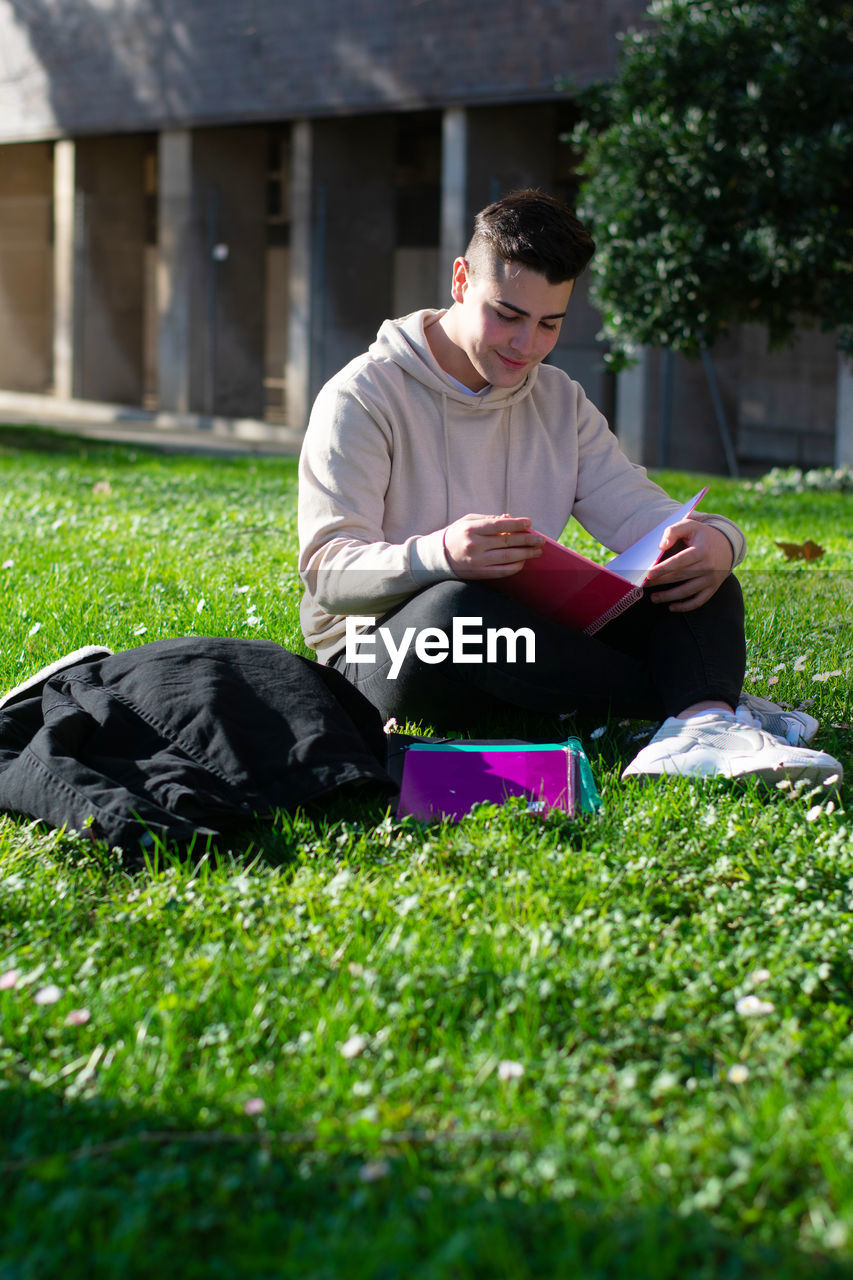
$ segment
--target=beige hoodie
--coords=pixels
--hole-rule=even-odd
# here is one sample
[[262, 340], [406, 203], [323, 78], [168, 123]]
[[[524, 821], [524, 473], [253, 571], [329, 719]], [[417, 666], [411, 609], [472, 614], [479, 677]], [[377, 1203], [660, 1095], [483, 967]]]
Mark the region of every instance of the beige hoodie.
[[[307, 642], [326, 663], [345, 643], [345, 615], [380, 616], [426, 585], [455, 577], [444, 552], [443, 533], [448, 524], [471, 513], [529, 516], [538, 531], [558, 539], [572, 515], [603, 545], [619, 553], [671, 514], [679, 505], [623, 455], [602, 414], [590, 403], [580, 385], [554, 366], [540, 365], [516, 388], [493, 388], [479, 396], [467, 394], [445, 374], [432, 355], [424, 331], [444, 313], [421, 310], [401, 320], [386, 320], [368, 352], [352, 361], [323, 387], [314, 405], [301, 454], [299, 482], [299, 570], [305, 586], [300, 622]], [[696, 514], [729, 537], [737, 565], [745, 552], [744, 534], [724, 516]]]

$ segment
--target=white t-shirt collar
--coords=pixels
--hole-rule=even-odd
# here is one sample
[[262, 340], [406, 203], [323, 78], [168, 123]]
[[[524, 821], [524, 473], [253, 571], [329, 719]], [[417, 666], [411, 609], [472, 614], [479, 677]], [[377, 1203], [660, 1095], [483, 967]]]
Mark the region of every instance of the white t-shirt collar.
[[453, 385], [466, 394], [473, 397], [482, 397], [492, 389], [491, 384], [487, 384], [485, 387], [477, 391], [470, 388], [445, 371], [443, 371], [445, 377], [451, 381]]

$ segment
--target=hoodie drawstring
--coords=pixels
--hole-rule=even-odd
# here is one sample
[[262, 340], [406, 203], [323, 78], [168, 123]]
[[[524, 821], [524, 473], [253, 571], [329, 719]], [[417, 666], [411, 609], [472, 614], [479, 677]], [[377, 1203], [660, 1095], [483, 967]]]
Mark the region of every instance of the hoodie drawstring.
[[512, 429], [512, 419], [513, 403], [511, 400], [506, 409], [507, 418], [506, 435], [504, 488], [505, 500], [505, 510], [511, 517], [522, 513], [514, 513], [511, 494], [513, 470], [511, 457], [513, 440]]
[[449, 436], [447, 418], [447, 393], [442, 389], [441, 394], [441, 410], [442, 432], [446, 481], [445, 489], [446, 497], [446, 512], [445, 525], [449, 525], [451, 521], [451, 513], [454, 509], [452, 496], [453, 482], [453, 473], [450, 463]]

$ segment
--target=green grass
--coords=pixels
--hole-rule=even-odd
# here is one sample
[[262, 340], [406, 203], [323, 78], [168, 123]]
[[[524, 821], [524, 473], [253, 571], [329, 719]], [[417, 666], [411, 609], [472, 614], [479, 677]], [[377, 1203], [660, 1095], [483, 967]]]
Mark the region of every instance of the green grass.
[[[142, 872], [72, 836], [0, 815], [0, 974], [17, 970], [17, 984], [0, 989], [0, 1280], [91, 1277], [307, 1277], [311, 1280], [734, 1277], [853, 1276], [853, 830], [850, 781], [836, 797], [715, 784], [622, 785], [618, 774], [645, 727], [632, 721], [585, 739], [605, 805], [598, 816], [537, 820], [514, 806], [481, 809], [458, 826], [420, 826], [366, 804], [284, 816], [194, 860], [161, 850]], [[176, 634], [264, 636], [298, 650], [294, 461], [185, 458], [0, 429], [0, 689], [83, 643], [122, 648]], [[769, 496], [715, 476], [705, 506], [727, 512], [747, 530], [752, 554], [742, 577], [750, 609], [749, 688], [810, 706], [823, 724], [818, 743], [841, 758], [853, 777], [851, 499], [836, 493]], [[820, 562], [787, 564], [774, 543], [812, 538], [827, 549]], [[662, 479], [677, 497], [695, 492], [697, 477], [669, 474]], [[33, 998], [55, 985], [54, 1003]]]

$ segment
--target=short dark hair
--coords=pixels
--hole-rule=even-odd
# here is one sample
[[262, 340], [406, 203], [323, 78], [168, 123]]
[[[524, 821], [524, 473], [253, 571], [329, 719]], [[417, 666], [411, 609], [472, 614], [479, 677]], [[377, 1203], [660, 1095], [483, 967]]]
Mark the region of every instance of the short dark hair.
[[473, 272], [488, 274], [496, 259], [508, 263], [517, 263], [544, 275], [549, 284], [559, 284], [577, 278], [593, 256], [595, 245], [589, 233], [571, 209], [553, 197], [537, 189], [525, 189], [512, 192], [484, 208], [476, 215], [473, 234], [465, 255]]

